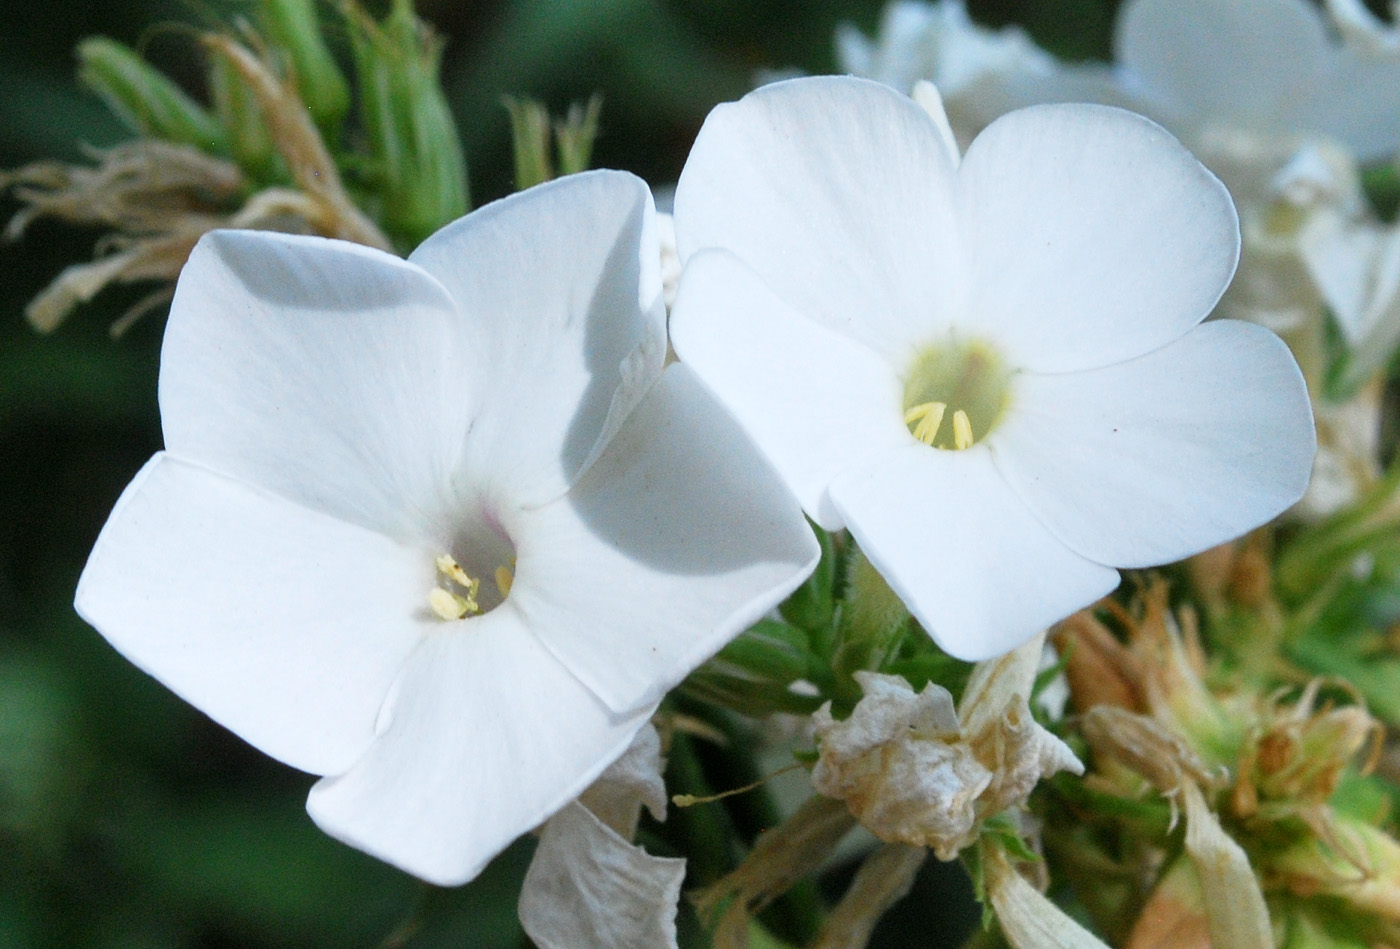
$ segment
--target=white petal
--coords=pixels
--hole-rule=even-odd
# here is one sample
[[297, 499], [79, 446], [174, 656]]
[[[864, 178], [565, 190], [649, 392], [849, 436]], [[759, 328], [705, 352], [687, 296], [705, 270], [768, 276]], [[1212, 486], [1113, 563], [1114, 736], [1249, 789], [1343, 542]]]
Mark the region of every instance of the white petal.
[[608, 435], [607, 419], [619, 420], [659, 375], [665, 353], [659, 241], [650, 191], [642, 180], [623, 172], [597, 171], [563, 178], [492, 203], [431, 236], [409, 259], [437, 277], [450, 290], [462, 313], [461, 334], [480, 411], [472, 427], [467, 468], [489, 472], [517, 501], [538, 504], [563, 494]]
[[444, 495], [460, 453], [472, 409], [453, 329], [457, 317], [446, 291], [428, 274], [390, 255], [345, 242], [261, 232], [218, 231], [203, 237], [181, 275], [164, 341], [159, 388], [163, 431], [169, 451], [346, 521], [403, 538], [421, 536], [449, 502]]
[[1263, 131], [1291, 131], [1315, 87], [1329, 44], [1320, 12], [1304, 0], [1214, 0], [1181, 4], [1178, 0], [1130, 0], [1120, 11], [1115, 38], [1116, 59], [1137, 75], [1152, 94], [1172, 100], [1199, 125], [1214, 123]]
[[920, 80], [913, 85], [912, 98], [930, 117], [938, 132], [951, 166], [956, 169], [961, 163], [961, 153], [947, 115], [943, 100], [936, 86], [927, 80]]
[[1369, 163], [1391, 158], [1400, 144], [1400, 58], [1394, 50], [1382, 57], [1351, 48], [1334, 51], [1323, 74], [1314, 86], [1306, 108], [1299, 120], [1304, 130], [1322, 133], [1346, 144], [1359, 162]]
[[683, 263], [707, 246], [729, 249], [764, 278], [777, 295], [803, 315], [888, 354], [903, 355], [911, 340], [925, 340], [951, 320], [964, 286], [953, 214], [954, 171], [934, 122], [911, 99], [877, 83], [846, 77], [810, 77], [772, 84], [710, 112], [680, 177], [676, 198], [677, 239]]
[[582, 945], [615, 949], [673, 949], [677, 946], [675, 917], [685, 872], [685, 859], [655, 857], [626, 841], [576, 801], [566, 806], [547, 823], [524, 881], [520, 897], [519, 916], [526, 933], [542, 949], [576, 949]]
[[937, 450], [917, 443], [884, 454], [834, 482], [830, 493], [863, 551], [938, 644], [956, 658], [978, 661], [1005, 653], [1073, 611], [1091, 603], [1117, 586], [1117, 572], [1074, 554], [1041, 526], [995, 469], [991, 457], [981, 445], [959, 452]]
[[691, 367], [755, 441], [812, 518], [829, 530], [844, 526], [825, 494], [832, 477], [875, 452], [907, 443], [911, 436], [901, 417], [902, 385], [889, 361], [862, 345], [809, 321], [778, 299], [752, 271], [726, 252], [705, 251], [689, 261], [671, 323], [673, 344], [684, 363]]
[[307, 802], [309, 814], [326, 833], [438, 885], [457, 885], [474, 877], [491, 858], [521, 834], [532, 829], [585, 789], [626, 747], [654, 709], [623, 718], [613, 716], [541, 646], [508, 601], [490, 613], [454, 624], [427, 639], [407, 664], [381, 727], [382, 733], [359, 762], [345, 774], [316, 783]]
[[1284, 344], [1267, 329], [1243, 322], [1217, 321], [1202, 325], [1167, 348], [1112, 367], [1073, 374], [1023, 377], [1017, 382], [1012, 411], [988, 441], [999, 469], [1050, 531], [1083, 556], [1114, 566], [1139, 567], [1174, 561], [1237, 536], [1277, 515], [1303, 495], [1315, 448], [1312, 416], [1301, 373]]
[[127, 657], [205, 713], [263, 751], [295, 767], [321, 775], [346, 769], [370, 744], [383, 697], [429, 623], [419, 608], [432, 578], [427, 558], [382, 537], [162, 454], [149, 463], [126, 490], [99, 537], [78, 585], [77, 611]]
[[719, 410], [687, 369], [674, 365], [628, 420], [606, 452], [566, 497], [527, 514], [517, 541], [518, 569], [510, 597], [551, 652], [617, 713], [628, 712], [650, 704], [724, 644], [787, 596], [814, 568], [820, 551], [795, 502], [736, 425]]
[[663, 777], [666, 762], [662, 755], [660, 737], [655, 727], [648, 722], [637, 734], [629, 748], [578, 799], [605, 824], [628, 839], [633, 838], [640, 813], [643, 804], [657, 821], [665, 820], [668, 800]]
[[1017, 111], [994, 122], [970, 145], [961, 168], [964, 225], [971, 248], [974, 296], [963, 324], [968, 335], [989, 337], [1015, 365], [1050, 372], [1106, 365], [1150, 351], [1180, 336], [1208, 314], [1232, 277], [1239, 251], [1238, 222], [1227, 190], [1190, 153], [1153, 122], [1119, 109], [1090, 105], [1048, 105]]

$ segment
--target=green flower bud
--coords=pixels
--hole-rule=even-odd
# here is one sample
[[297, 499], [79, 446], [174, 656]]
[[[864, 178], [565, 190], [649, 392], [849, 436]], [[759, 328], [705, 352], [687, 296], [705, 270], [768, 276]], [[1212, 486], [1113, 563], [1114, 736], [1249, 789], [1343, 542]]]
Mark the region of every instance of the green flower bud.
[[532, 99], [520, 99], [507, 95], [502, 100], [510, 116], [513, 146], [516, 190], [523, 190], [554, 178], [549, 149], [551, 129], [548, 111], [542, 103]]
[[558, 158], [559, 171], [562, 176], [587, 170], [590, 166], [593, 146], [598, 132], [598, 124], [602, 106], [602, 96], [595, 93], [585, 107], [577, 102], [571, 105], [565, 117], [555, 123], [554, 127]]
[[378, 24], [357, 5], [347, 5], [346, 13], [361, 93], [359, 105], [369, 151], [374, 189], [381, 198], [381, 221], [396, 239], [412, 246], [469, 209], [465, 164], [456, 127], [440, 87], [439, 74], [442, 43], [413, 12], [411, 0], [396, 0], [388, 17]]
[[222, 153], [226, 147], [224, 132], [218, 121], [167, 77], [154, 68], [132, 49], [116, 41], [101, 37], [91, 37], [78, 44], [79, 79], [101, 97], [112, 111], [136, 132], [141, 135], [196, 147], [209, 152]]
[[286, 53], [300, 94], [318, 127], [331, 140], [335, 139], [350, 105], [350, 93], [348, 84], [325, 43], [313, 0], [261, 0], [261, 23], [267, 39]]
[[210, 68], [210, 90], [215, 110], [227, 132], [231, 156], [252, 179], [265, 183], [287, 178], [286, 169], [279, 166], [278, 155], [255, 94], [247, 85], [240, 74], [224, 56], [212, 56]]

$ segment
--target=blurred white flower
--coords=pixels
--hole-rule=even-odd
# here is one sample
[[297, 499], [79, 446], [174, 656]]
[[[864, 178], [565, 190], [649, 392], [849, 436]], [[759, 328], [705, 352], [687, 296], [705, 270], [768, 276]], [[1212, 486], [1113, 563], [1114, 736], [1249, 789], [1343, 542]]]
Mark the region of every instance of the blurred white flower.
[[525, 931], [540, 949], [574, 949], [579, 946], [597, 946], [612, 949], [674, 949], [677, 945], [675, 917], [685, 870], [685, 859], [655, 857], [631, 843], [643, 804], [656, 820], [664, 819], [667, 799], [661, 775], [664, 769], [659, 736], [649, 724], [640, 731], [629, 750], [603, 773], [580, 799], [567, 805], [546, 823], [522, 887], [518, 913]]
[[675, 349], [754, 437], [814, 519], [829, 530], [847, 526], [869, 558], [941, 647], [962, 659], [1000, 655], [1118, 584], [1116, 568], [1170, 562], [1248, 531], [1296, 501], [1305, 487], [1314, 448], [1311, 414], [1299, 369], [1278, 337], [1257, 326], [1228, 320], [1201, 325], [1233, 273], [1239, 242], [1235, 215], [1225, 188], [1161, 128], [1135, 115], [1099, 106], [1046, 106], [1012, 113], [987, 128], [960, 162], [931, 86], [920, 93], [930, 113], [886, 87], [859, 79], [827, 77], [773, 84], [714, 111], [706, 121], [677, 187], [676, 229], [684, 271], [671, 325]]
[[1173, 129], [1226, 183], [1240, 209], [1245, 247], [1239, 275], [1220, 305], [1221, 315], [1255, 320], [1283, 334], [1299, 358], [1314, 395], [1321, 442], [1311, 488], [1296, 513], [1304, 517], [1322, 516], [1355, 499], [1379, 473], [1379, 416], [1367, 406], [1330, 402], [1324, 395], [1323, 305], [1330, 309], [1352, 354], [1341, 389], [1355, 390], [1387, 363], [1400, 341], [1400, 230], [1379, 220], [1362, 193], [1358, 165], [1392, 157], [1400, 146], [1400, 35], [1355, 0], [1327, 0], [1324, 7], [1302, 0], [1211, 0], [1183, 5], [1169, 0], [1130, 0], [1121, 11], [1115, 38], [1119, 85], [1135, 97], [1135, 107]]
[[878, 81], [908, 95], [919, 80], [931, 81], [941, 93], [949, 122], [960, 144], [966, 146], [988, 123], [1009, 111], [1035, 103], [1085, 101], [1131, 106], [1134, 100], [1109, 65], [1095, 63], [1065, 64], [1041, 48], [1019, 27], [986, 28], [971, 19], [962, 0], [893, 0], [885, 6], [877, 34], [871, 39], [850, 23], [839, 24], [836, 35], [836, 58], [841, 72]]
[[666, 370], [658, 247], [650, 193], [636, 177], [601, 171], [560, 180], [487, 206], [433, 235], [407, 260], [344, 242], [253, 232], [214, 232], [198, 245], [179, 281], [163, 347], [159, 397], [166, 444], [125, 491], [93, 550], [77, 591], [78, 611], [130, 659], [253, 745], [292, 766], [320, 775], [307, 807], [326, 832], [438, 884], [468, 880], [500, 849], [575, 798], [626, 748], [665, 690], [794, 587], [816, 562], [817, 545], [778, 481], [682, 366]]
[[1362, 163], [1391, 156], [1400, 146], [1400, 50], [1393, 33], [1354, 0], [1329, 0], [1326, 12], [1307, 0], [1199, 0], [1185, 5], [1174, 0], [1129, 0], [1121, 9], [1115, 34], [1115, 57], [1125, 83], [1155, 118], [1190, 142], [1223, 132], [1267, 139], [1336, 141]]

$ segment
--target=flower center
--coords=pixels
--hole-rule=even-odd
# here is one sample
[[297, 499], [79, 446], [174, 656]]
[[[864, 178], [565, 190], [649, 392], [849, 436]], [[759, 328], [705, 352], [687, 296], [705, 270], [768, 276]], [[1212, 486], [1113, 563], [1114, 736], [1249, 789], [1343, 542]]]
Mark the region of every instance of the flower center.
[[448, 551], [435, 556], [435, 583], [427, 592], [428, 604], [433, 614], [445, 621], [459, 620], [489, 612], [506, 600], [512, 587], [516, 562], [514, 545], [494, 518], [484, 514], [460, 528]]
[[904, 420], [912, 435], [922, 443], [938, 449], [964, 450], [987, 436], [999, 421], [1009, 401], [1011, 375], [995, 348], [978, 340], [964, 342], [950, 339], [945, 343], [927, 347], [918, 354], [905, 381], [904, 396]]

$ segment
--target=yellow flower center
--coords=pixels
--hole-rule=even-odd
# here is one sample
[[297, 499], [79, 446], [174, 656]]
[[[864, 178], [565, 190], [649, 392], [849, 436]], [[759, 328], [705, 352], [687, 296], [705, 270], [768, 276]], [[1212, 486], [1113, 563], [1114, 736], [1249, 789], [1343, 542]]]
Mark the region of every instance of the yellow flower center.
[[927, 347], [918, 354], [905, 381], [904, 396], [904, 420], [912, 435], [922, 443], [938, 449], [964, 450], [984, 438], [998, 423], [1010, 400], [1010, 374], [996, 349], [978, 340], [964, 342], [951, 339], [945, 343]]
[[443, 554], [436, 557], [437, 583], [428, 593], [428, 602], [432, 612], [444, 621], [458, 620], [483, 613], [493, 608], [508, 596], [513, 580], [513, 566], [499, 565], [494, 571], [495, 595], [482, 596], [481, 580], [468, 574], [451, 555]]

